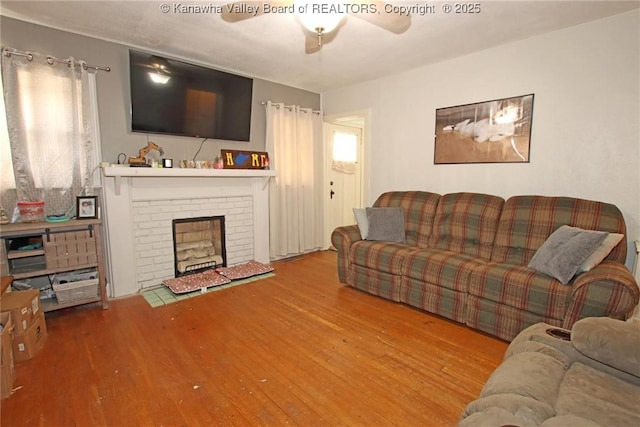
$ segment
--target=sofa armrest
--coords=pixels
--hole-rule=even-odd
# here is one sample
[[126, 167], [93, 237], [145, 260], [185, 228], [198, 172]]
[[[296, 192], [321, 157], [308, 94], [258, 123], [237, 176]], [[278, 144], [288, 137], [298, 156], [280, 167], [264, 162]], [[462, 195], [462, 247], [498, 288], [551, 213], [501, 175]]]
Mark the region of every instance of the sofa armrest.
[[[639, 327], [627, 322], [604, 318], [588, 318], [577, 322], [571, 333], [571, 340], [569, 341], [557, 338], [547, 333], [547, 329], [557, 329], [557, 327], [544, 323], [537, 323], [520, 332], [510, 344], [505, 353], [505, 359], [522, 352], [540, 352], [552, 356], [557, 360], [564, 363], [568, 367], [573, 363], [578, 362], [633, 384], [640, 386], [640, 376], [630, 373], [626, 370], [620, 370], [620, 361], [608, 364], [597, 358], [589, 357], [595, 354], [584, 355], [578, 348], [585, 349], [584, 341], [589, 339], [588, 335], [593, 323], [603, 323], [607, 325], [613, 325], [617, 322], [620, 329], [632, 330]], [[626, 339], [628, 344], [632, 347], [638, 340], [630, 333]], [[640, 355], [636, 352], [634, 357], [628, 354], [617, 356], [621, 358], [632, 358], [631, 366]], [[617, 353], [615, 349], [610, 348], [599, 350], [603, 352], [609, 351], [613, 354]], [[616, 339], [615, 334], [611, 334], [607, 339]], [[577, 336], [573, 337], [576, 330]]]
[[338, 253], [338, 275], [341, 283], [347, 283], [347, 273], [349, 266], [349, 251], [351, 246], [354, 242], [362, 240], [360, 231], [357, 225], [349, 225], [347, 226], [342, 226], [337, 228], [332, 232], [331, 239], [332, 244], [336, 249]]
[[621, 321], [609, 318], [585, 318], [575, 323], [571, 336], [571, 340], [574, 347], [582, 354], [594, 360], [636, 377], [640, 378], [640, 327], [630, 322]]
[[572, 299], [567, 309], [563, 325], [564, 329], [571, 329], [575, 322], [586, 317], [611, 317], [625, 320], [637, 304], [640, 298], [640, 291], [634, 277], [623, 264], [612, 261], [605, 261], [591, 270], [580, 275], [575, 279], [572, 285]]

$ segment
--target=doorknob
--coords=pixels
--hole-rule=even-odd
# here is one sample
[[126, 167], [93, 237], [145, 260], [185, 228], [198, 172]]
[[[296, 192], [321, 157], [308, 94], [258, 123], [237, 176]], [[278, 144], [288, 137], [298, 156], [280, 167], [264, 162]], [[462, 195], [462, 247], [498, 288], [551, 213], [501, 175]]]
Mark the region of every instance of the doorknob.
[[330, 199], [333, 199], [333, 195], [336, 193], [332, 190], [330, 192]]

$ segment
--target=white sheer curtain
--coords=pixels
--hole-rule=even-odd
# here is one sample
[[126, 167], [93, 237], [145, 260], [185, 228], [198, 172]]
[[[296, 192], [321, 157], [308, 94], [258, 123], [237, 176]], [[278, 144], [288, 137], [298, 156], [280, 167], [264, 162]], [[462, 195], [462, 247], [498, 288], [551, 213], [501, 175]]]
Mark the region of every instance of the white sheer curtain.
[[268, 102], [266, 106], [266, 148], [270, 157], [270, 165], [278, 174], [270, 183], [270, 258], [276, 259], [321, 249], [323, 242], [323, 216], [322, 193], [323, 160], [322, 139], [322, 117], [309, 109]]
[[[2, 76], [11, 162], [2, 161], [1, 197], [3, 206], [9, 213], [15, 201], [45, 201], [46, 214], [65, 214], [74, 209], [76, 195], [93, 195], [92, 173], [96, 167], [95, 146], [95, 135], [91, 126], [95, 120], [89, 84], [89, 72], [83, 62], [68, 58], [63, 61], [37, 53], [31, 53], [28, 57], [15, 54], [5, 48], [2, 57]], [[7, 147], [2, 147], [4, 157]], [[6, 145], [6, 137], [0, 143]]]

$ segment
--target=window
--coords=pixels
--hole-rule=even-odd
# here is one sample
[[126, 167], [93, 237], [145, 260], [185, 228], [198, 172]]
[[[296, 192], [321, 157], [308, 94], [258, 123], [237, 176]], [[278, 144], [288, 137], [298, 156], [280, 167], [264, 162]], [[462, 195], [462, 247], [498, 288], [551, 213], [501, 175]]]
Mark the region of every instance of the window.
[[[82, 90], [79, 79], [70, 81], [68, 77], [52, 74], [36, 74], [23, 69], [18, 71], [18, 82], [20, 86], [20, 99], [22, 122], [27, 148], [29, 165], [33, 175], [34, 183], [37, 188], [67, 188], [72, 185], [74, 169], [69, 163], [73, 161], [75, 146], [71, 142], [74, 138], [74, 121], [84, 119], [76, 117], [76, 109], [68, 107], [74, 105], [82, 105]], [[86, 156], [79, 156], [80, 170], [85, 170], [87, 166]]]
[[97, 109], [95, 98], [95, 74], [87, 72], [78, 61], [57, 60], [34, 53], [30, 61], [23, 55], [7, 55], [2, 56], [2, 72], [5, 97], [2, 101], [3, 114], [0, 123], [0, 152], [2, 156], [2, 204], [9, 208], [18, 200], [44, 200], [47, 214], [65, 214], [75, 209], [75, 196], [93, 194], [94, 174], [98, 161], [99, 145], [96, 131]]
[[340, 132], [335, 132], [333, 140], [333, 161], [356, 163], [357, 161], [357, 143], [358, 139], [355, 134]]

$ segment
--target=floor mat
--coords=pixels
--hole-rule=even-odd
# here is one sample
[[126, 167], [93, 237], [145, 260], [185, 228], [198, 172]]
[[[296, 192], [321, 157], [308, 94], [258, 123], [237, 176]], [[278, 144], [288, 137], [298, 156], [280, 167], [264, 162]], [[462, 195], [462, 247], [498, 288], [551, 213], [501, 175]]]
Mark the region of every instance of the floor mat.
[[234, 280], [229, 283], [218, 286], [207, 288], [205, 293], [200, 290], [179, 294], [173, 293], [170, 289], [165, 286], [161, 286], [142, 291], [140, 294], [144, 297], [151, 307], [156, 307], [191, 298], [208, 293], [252, 282], [266, 278], [275, 276], [275, 273], [267, 273], [238, 280]]

